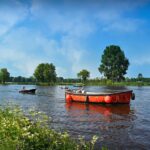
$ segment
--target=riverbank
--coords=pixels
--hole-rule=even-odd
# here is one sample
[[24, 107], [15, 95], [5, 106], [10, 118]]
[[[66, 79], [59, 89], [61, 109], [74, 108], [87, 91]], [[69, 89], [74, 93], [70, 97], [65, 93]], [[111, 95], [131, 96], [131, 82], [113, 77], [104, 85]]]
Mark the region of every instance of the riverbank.
[[[113, 82], [109, 81], [105, 82], [91, 82], [87, 81], [83, 83], [79, 83], [77, 84], [81, 84], [85, 86], [150, 86], [150, 82]], [[73, 83], [58, 83], [58, 85], [66, 85], [64, 86], [71, 85], [76, 85]]]
[[[95, 135], [92, 140], [89, 142], [84, 141], [83, 138], [76, 140], [71, 139], [68, 133], [59, 133], [49, 128], [47, 123], [49, 121], [46, 115], [43, 114], [38, 112], [30, 112], [30, 117], [26, 117], [29, 115], [24, 115], [23, 111], [20, 108], [16, 107], [8, 107], [8, 106], [4, 108], [2, 106], [0, 109], [0, 149], [3, 150], [17, 150], [15, 149], [21, 150], [25, 150], [30, 149], [34, 150], [43, 149], [51, 150], [55, 149], [59, 150], [63, 149], [68, 150], [72, 149], [73, 150], [81, 150], [79, 149], [86, 150], [93, 150], [96, 142], [97, 138]], [[103, 150], [106, 148], [102, 148]]]
[[87, 81], [83, 83], [81, 82], [57, 82], [53, 83], [55, 82], [50, 83], [44, 82], [35, 82], [37, 83], [33, 82], [8, 82], [4, 84], [0, 84], [3, 85], [31, 85], [46, 86], [50, 86], [61, 85], [66, 86], [70, 85], [77, 86], [75, 85], [79, 86], [77, 85], [82, 86], [150, 86], [150, 82], [137, 82], [139, 81], [131, 82], [124, 81], [122, 82], [113, 82], [109, 80], [105, 80], [107, 81]]

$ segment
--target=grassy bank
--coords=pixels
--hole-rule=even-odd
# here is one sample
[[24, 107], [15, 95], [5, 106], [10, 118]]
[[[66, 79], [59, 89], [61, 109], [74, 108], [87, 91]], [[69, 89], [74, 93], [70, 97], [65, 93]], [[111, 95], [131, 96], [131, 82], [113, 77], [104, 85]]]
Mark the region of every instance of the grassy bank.
[[114, 82], [110, 81], [104, 82], [88, 82], [88, 80], [85, 84], [85, 85], [92, 86], [150, 86], [150, 83], [148, 82]]
[[[75, 140], [71, 139], [68, 133], [59, 133], [53, 130], [48, 127], [47, 122], [48, 121], [47, 116], [44, 115], [40, 113], [31, 112], [30, 114], [30, 118], [24, 115], [23, 111], [19, 109], [21, 108], [15, 107], [8, 107], [8, 106], [4, 108], [0, 107], [0, 149], [3, 150], [90, 150], [94, 149], [94, 146], [97, 139], [96, 135], [93, 138], [90, 142], [86, 142], [81, 138], [77, 140]], [[104, 149], [106, 148], [101, 148]]]
[[15, 84], [22, 85], [31, 85], [46, 86], [51, 86], [60, 85], [64, 86], [73, 85], [78, 85], [93, 86], [150, 86], [150, 82], [144, 82], [132, 81], [134, 82], [130, 81], [114, 82], [113, 82], [109, 80], [103, 80], [105, 81], [97, 80], [87, 80], [87, 81], [83, 83], [81, 82], [54, 82], [56, 83], [52, 82], [51, 83], [43, 82], [35, 82], [37, 83], [33, 82], [34, 83], [30, 82], [8, 82], [4, 84], [1, 85], [14, 85], [12, 84], [17, 85]]

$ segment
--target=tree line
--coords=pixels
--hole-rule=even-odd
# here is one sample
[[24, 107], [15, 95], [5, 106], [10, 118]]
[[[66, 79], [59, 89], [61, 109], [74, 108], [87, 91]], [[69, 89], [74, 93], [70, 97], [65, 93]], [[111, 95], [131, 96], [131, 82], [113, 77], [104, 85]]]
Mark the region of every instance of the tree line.
[[[133, 78], [129, 79], [130, 78], [125, 78], [125, 73], [126, 75], [130, 62], [129, 64], [129, 60], [125, 57], [124, 51], [118, 46], [114, 45], [110, 45], [105, 48], [101, 57], [101, 62], [98, 68], [98, 71], [103, 75], [103, 79], [100, 80], [109, 80], [113, 82], [117, 82], [130, 80], [135, 81], [149, 81], [149, 78], [143, 78], [142, 74], [140, 73], [139, 73], [137, 78]], [[65, 79], [62, 77], [57, 77], [56, 70], [56, 69], [53, 63], [41, 63], [36, 67], [32, 77], [27, 78], [22, 76], [14, 77], [10, 76], [10, 74], [7, 69], [8, 68], [4, 68], [0, 69], [0, 79], [1, 83], [9, 82], [33, 82], [31, 83], [40, 82], [46, 83], [65, 82], [69, 82], [67, 83], [74, 82], [86, 82], [88, 78], [89, 80], [90, 75], [90, 71], [86, 70], [88, 69], [83, 69], [77, 73], [77, 78], [75, 79]]]

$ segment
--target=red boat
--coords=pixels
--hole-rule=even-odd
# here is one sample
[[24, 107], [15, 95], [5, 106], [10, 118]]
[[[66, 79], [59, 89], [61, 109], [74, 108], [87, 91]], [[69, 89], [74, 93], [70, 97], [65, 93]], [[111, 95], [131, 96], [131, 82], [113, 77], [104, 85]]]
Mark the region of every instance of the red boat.
[[132, 90], [125, 91], [109, 92], [98, 93], [92, 92], [83, 92], [82, 94], [82, 91], [78, 91], [66, 90], [65, 95], [66, 102], [76, 102], [93, 103], [102, 103], [111, 104], [122, 103], [126, 103], [126, 104], [130, 103], [130, 100], [135, 98], [135, 96]]

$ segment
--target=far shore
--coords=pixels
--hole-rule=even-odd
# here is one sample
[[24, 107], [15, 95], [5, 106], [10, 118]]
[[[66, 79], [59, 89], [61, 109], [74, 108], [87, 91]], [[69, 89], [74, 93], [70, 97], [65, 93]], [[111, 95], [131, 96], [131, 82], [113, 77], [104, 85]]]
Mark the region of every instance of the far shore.
[[137, 82], [139, 81], [133, 82], [110, 82], [112, 81], [100, 82], [101, 81], [97, 82], [96, 81], [94, 82], [87, 81], [83, 83], [81, 82], [76, 83], [75, 81], [75, 83], [71, 82], [57, 82], [53, 83], [43, 82], [12, 82], [0, 83], [2, 85], [32, 85], [47, 86], [54, 86], [58, 85], [63, 86], [69, 86], [73, 85], [73, 86], [77, 85], [82, 86], [150, 86], [150, 82]]

